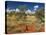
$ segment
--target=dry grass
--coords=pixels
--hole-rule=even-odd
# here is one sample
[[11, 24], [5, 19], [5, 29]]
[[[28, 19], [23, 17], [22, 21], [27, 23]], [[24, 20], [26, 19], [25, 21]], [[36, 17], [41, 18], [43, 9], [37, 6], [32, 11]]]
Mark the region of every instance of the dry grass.
[[16, 20], [16, 16], [15, 15], [11, 16], [13, 17], [7, 16], [7, 33], [18, 33], [22, 32], [20, 33], [25, 32], [43, 32], [44, 30], [44, 25], [43, 27], [44, 23], [40, 21], [40, 20], [35, 17], [37, 16], [25, 16], [27, 17], [26, 20], [26, 21], [19, 20], [19, 21]]

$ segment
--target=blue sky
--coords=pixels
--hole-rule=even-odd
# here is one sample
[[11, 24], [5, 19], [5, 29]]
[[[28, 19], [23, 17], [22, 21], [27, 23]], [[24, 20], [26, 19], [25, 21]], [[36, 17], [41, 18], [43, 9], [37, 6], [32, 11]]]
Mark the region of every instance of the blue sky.
[[[28, 2], [24, 2], [12, 1], [7, 1], [7, 10], [8, 8], [11, 9], [16, 9], [18, 5], [19, 6], [22, 5], [26, 5], [28, 9], [32, 10], [31, 11], [39, 9], [43, 7], [44, 9], [44, 3], [38, 3]], [[5, 8], [6, 8], [6, 7], [5, 6]]]

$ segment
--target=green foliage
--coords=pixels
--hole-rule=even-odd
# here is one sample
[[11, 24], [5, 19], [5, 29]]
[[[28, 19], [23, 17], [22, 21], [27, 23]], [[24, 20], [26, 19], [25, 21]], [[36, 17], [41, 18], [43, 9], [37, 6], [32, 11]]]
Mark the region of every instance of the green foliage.
[[35, 14], [43, 23], [44, 21], [45, 16], [44, 13], [44, 9], [42, 8], [40, 9], [38, 11], [37, 10]]

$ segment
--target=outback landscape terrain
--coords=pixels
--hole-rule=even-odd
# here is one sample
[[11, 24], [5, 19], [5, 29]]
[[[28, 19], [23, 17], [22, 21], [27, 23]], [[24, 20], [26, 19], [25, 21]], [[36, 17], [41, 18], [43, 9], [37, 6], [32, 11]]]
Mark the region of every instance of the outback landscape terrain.
[[[38, 15], [36, 16], [36, 15], [26, 15], [26, 16], [23, 14], [23, 15], [21, 15], [21, 13], [19, 15], [17, 13], [11, 13], [11, 14], [9, 13], [6, 15], [7, 16], [7, 31], [8, 33], [19, 33], [22, 32], [23, 33], [23, 32], [44, 32], [44, 20], [41, 21], [40, 17], [38, 17]], [[21, 17], [22, 16], [22, 17]]]
[[[25, 10], [27, 9], [26, 5], [21, 5], [17, 7], [21, 10], [16, 9], [16, 12], [15, 10], [13, 11], [14, 10], [9, 11], [11, 10], [7, 11], [6, 9], [5, 16], [6, 21], [5, 19], [6, 24], [5, 22], [6, 26], [5, 24], [7, 31], [8, 34], [21, 33], [26, 33], [39, 32], [44, 32], [45, 30], [45, 17], [44, 8], [42, 7], [36, 10], [36, 7], [35, 10], [37, 11], [33, 12], [29, 11], [31, 10]], [[37, 6], [36, 6], [37, 8], [39, 7]]]

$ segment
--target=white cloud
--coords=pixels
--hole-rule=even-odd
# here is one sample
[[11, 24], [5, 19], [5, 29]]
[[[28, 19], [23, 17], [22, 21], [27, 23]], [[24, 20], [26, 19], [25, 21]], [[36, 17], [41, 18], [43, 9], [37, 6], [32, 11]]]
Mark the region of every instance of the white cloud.
[[9, 8], [5, 11], [10, 12]]
[[20, 11], [17, 7], [16, 10], [16, 12], [19, 12]]
[[34, 10], [33, 12], [29, 9], [24, 13], [29, 14], [27, 13], [32, 14], [36, 13], [35, 12]]
[[39, 6], [37, 4], [35, 7], [34, 5], [34, 10], [38, 10], [37, 9]]
[[31, 10], [29, 9], [24, 13], [28, 14], [26, 13], [31, 13]]
[[15, 11], [15, 9], [12, 9], [12, 11]]
[[38, 8], [40, 6], [37, 5], [35, 6], [34, 7], [34, 8]]
[[9, 12], [14, 11], [16, 10], [14, 9], [9, 9], [8, 7], [7, 12], [11, 13]]

